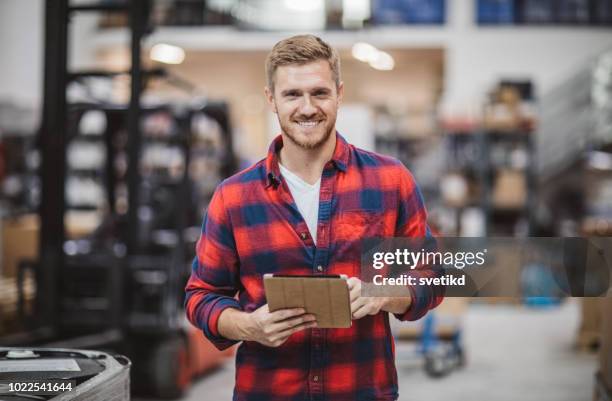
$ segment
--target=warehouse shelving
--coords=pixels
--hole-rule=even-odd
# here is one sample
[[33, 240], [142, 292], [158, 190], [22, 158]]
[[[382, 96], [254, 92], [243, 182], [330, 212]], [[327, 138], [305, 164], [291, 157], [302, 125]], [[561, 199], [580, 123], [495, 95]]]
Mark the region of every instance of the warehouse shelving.
[[375, 138], [375, 147], [378, 152], [397, 158], [400, 161], [410, 170], [414, 170], [414, 163], [423, 150], [426, 145], [428, 138], [408, 137], [388, 137], [377, 135]]
[[[612, 74], [612, 51], [606, 51], [586, 64], [563, 83], [542, 98], [540, 125], [537, 147], [539, 152], [537, 171], [540, 185], [548, 195], [546, 201], [553, 209], [562, 201], [569, 201], [574, 197], [573, 203], [565, 205], [565, 209], [573, 208], [576, 213], [566, 213], [567, 224], [576, 225], [573, 234], [577, 235], [582, 231], [591, 234], [609, 234], [612, 230], [612, 210], [605, 211], [595, 205], [605, 203], [605, 194], [597, 195], [593, 189], [606, 190], [612, 183], [612, 168], [606, 160], [612, 160], [612, 94], [609, 78]], [[599, 162], [594, 162], [593, 155], [598, 157]], [[598, 166], [591, 167], [593, 163]]]
[[[592, 95], [596, 83], [595, 72], [597, 68], [607, 69], [609, 75], [612, 51], [608, 51], [588, 63], [580, 70], [542, 98], [540, 110], [539, 132], [537, 145], [540, 152], [538, 163], [538, 172], [543, 180], [562, 174], [582, 159], [586, 151], [600, 149], [604, 151], [612, 147], [612, 125], [610, 125], [609, 114], [610, 107], [599, 110], [595, 107]], [[607, 126], [598, 127], [597, 122], [600, 118], [604, 121], [608, 121]]]
[[[532, 168], [535, 158], [533, 143], [533, 134], [526, 132], [502, 133], [491, 131], [478, 131], [474, 132], [449, 133], [446, 137], [447, 145], [449, 149], [448, 172], [464, 177], [468, 185], [467, 198], [449, 206], [457, 212], [457, 233], [461, 232], [461, 215], [467, 208], [475, 208], [481, 211], [485, 224], [483, 235], [512, 235], [516, 234], [517, 224], [522, 220], [526, 226], [521, 229], [522, 235], [528, 235], [531, 231], [535, 186], [535, 176]], [[494, 198], [494, 188], [500, 173], [505, 171], [510, 171], [524, 177], [525, 188], [511, 188], [516, 191], [524, 191], [525, 195], [524, 202], [515, 202], [510, 206], [497, 205]], [[523, 168], [517, 169], [491, 161], [491, 149], [509, 143], [520, 147], [525, 151], [528, 158], [527, 165]], [[456, 153], [470, 147], [473, 157], [469, 160], [462, 160]]]

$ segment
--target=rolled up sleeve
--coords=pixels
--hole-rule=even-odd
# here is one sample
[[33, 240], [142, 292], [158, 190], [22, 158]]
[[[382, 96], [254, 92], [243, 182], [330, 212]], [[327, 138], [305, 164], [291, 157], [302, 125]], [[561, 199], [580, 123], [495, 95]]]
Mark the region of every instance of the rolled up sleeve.
[[[427, 223], [427, 214], [422, 195], [415, 181], [409, 171], [402, 165], [399, 171], [400, 197], [395, 237], [422, 238], [428, 247], [435, 246], [435, 241]], [[444, 286], [432, 286], [418, 285], [409, 287], [412, 301], [407, 311], [401, 314], [395, 314], [396, 318], [403, 321], [413, 321], [425, 316], [427, 312], [440, 304], [444, 297]], [[419, 266], [413, 273], [413, 277], [440, 277], [443, 272], [441, 268], [434, 266]]]
[[228, 308], [243, 309], [235, 297], [239, 287], [239, 261], [236, 251], [235, 242], [229, 217], [223, 201], [223, 183], [215, 192], [203, 219], [201, 235], [196, 245], [196, 255], [192, 264], [192, 271], [185, 289], [186, 295], [184, 304], [188, 320], [194, 325], [202, 330], [204, 334], [218, 349], [223, 350], [239, 342], [222, 337], [218, 330], [218, 319], [222, 312]]

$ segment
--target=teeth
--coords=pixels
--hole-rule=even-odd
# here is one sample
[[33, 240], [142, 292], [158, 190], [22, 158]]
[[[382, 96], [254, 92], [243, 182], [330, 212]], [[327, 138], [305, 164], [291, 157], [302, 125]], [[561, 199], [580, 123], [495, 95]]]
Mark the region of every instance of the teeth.
[[319, 123], [315, 121], [301, 121], [303, 122], [298, 122], [299, 125], [306, 127], [312, 127]]

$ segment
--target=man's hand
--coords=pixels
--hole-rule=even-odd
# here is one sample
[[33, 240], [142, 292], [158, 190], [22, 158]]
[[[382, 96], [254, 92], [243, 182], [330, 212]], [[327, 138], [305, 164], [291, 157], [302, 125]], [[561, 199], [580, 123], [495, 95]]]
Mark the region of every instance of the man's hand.
[[304, 308], [282, 309], [274, 312], [270, 312], [267, 303], [256, 310], [250, 313], [239, 311], [235, 309], [225, 309], [219, 318], [219, 333], [224, 336], [235, 340], [254, 341], [269, 347], [277, 347], [283, 344], [289, 337], [293, 333], [309, 328], [313, 328], [317, 326], [315, 316], [311, 314], [306, 314]]
[[411, 304], [411, 297], [361, 297], [361, 280], [355, 277], [352, 277], [347, 280], [350, 296], [351, 311], [353, 320], [361, 319], [363, 317], [367, 315], [375, 315], [381, 311], [384, 311], [392, 313], [405, 313]]

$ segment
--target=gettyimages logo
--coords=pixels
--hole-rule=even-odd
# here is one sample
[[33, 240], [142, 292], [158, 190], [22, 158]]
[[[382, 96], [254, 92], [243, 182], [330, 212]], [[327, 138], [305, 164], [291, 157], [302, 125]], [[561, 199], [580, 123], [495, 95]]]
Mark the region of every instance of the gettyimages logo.
[[381, 269], [386, 266], [405, 266], [410, 269], [414, 269], [420, 266], [431, 266], [435, 265], [447, 267], [453, 267], [457, 269], [462, 269], [466, 267], [481, 266], [485, 265], [485, 257], [488, 249], [475, 252], [450, 252], [428, 251], [422, 249], [417, 252], [405, 248], [403, 249], [396, 249], [395, 252], [374, 252], [372, 259], [373, 259], [372, 266], [375, 269]]
[[361, 278], [364, 283], [363, 290], [365, 296], [405, 296], [405, 292], [398, 291], [399, 287], [413, 286], [442, 287], [446, 296], [471, 297], [593, 297], [612, 296], [612, 238], [605, 237], [587, 238], [534, 237], [528, 238], [472, 238], [445, 237], [441, 238], [400, 238], [364, 240], [362, 244]]

